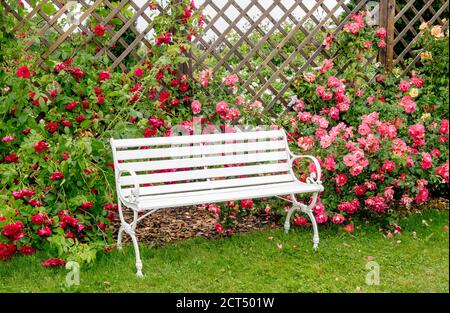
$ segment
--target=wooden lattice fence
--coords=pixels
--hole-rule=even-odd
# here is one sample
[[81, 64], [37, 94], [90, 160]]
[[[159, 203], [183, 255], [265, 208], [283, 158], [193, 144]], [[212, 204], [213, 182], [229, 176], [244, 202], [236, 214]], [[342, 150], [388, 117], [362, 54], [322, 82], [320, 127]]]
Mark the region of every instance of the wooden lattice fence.
[[[291, 98], [290, 88], [296, 77], [309, 67], [318, 67], [324, 58], [333, 58], [321, 43], [327, 33], [335, 34], [342, 30], [351, 13], [366, 9], [375, 2], [375, 9], [379, 16], [377, 23], [387, 29], [387, 47], [379, 54], [379, 60], [389, 68], [400, 66], [407, 72], [420, 56], [413, 51], [414, 44], [420, 36], [419, 25], [425, 21], [442, 23], [444, 18], [448, 18], [448, 1], [383, 0], [377, 1], [360, 0], [350, 5], [348, 0], [279, 0], [269, 1], [247, 0], [198, 0], [197, 5], [206, 13], [205, 20], [204, 36], [198, 36], [193, 40], [199, 48], [191, 52], [189, 65], [182, 69], [190, 75], [197, 70], [210, 66], [215, 72], [224, 71], [237, 74], [240, 78], [245, 91], [252, 100], [262, 100], [268, 112], [277, 102], [287, 106]], [[37, 65], [48, 70], [47, 60], [68, 40], [78, 31], [86, 34], [85, 42], [93, 41], [97, 45], [96, 58], [107, 56], [112, 60], [112, 68], [118, 67], [127, 72], [127, 61], [144, 62], [147, 49], [153, 45], [154, 17], [159, 14], [166, 14], [167, 6], [162, 3], [155, 7], [155, 0], [92, 0], [64, 1], [60, 0], [22, 1], [29, 9], [21, 12], [12, 0], [0, 0], [7, 13], [14, 16], [18, 24], [10, 31], [17, 36], [22, 36], [26, 32], [29, 39], [27, 47], [39, 46], [43, 49]], [[94, 35], [88, 24], [93, 19], [104, 26], [111, 38], [106, 42], [102, 42]], [[39, 28], [33, 29], [28, 26], [30, 19], [40, 19]], [[101, 17], [96, 10], [101, 7], [107, 8], [109, 13]], [[126, 17], [121, 10], [126, 6], [130, 13]], [[414, 59], [410, 65], [405, 65], [408, 58]], [[79, 12], [78, 17], [74, 17], [75, 6]]]

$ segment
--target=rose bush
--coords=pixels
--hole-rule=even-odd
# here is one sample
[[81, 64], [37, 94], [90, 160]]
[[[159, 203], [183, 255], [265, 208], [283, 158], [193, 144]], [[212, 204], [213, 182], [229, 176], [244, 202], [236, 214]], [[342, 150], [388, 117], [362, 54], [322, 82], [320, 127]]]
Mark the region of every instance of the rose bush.
[[[89, 36], [107, 40], [104, 27], [90, 23], [89, 28], [92, 33], [75, 34], [72, 41], [65, 43], [63, 50], [78, 53], [63, 59], [50, 59], [51, 71], [47, 72], [34, 66], [40, 51], [22, 49], [28, 39], [25, 33], [18, 41], [8, 40], [2, 48], [1, 94], [0, 147], [0, 167], [2, 187], [0, 210], [0, 259], [8, 259], [16, 253], [27, 255], [37, 250], [45, 250], [53, 257], [61, 257], [89, 262], [95, 258], [96, 252], [106, 247], [111, 236], [110, 222], [114, 220], [117, 209], [110, 149], [108, 141], [110, 137], [146, 137], [171, 135], [174, 130], [172, 126], [181, 125], [179, 131], [192, 133], [194, 125], [229, 125], [240, 117], [236, 92], [237, 76], [217, 77], [207, 69], [195, 74], [197, 80], [193, 81], [179, 72], [180, 66], [188, 60], [185, 54], [191, 47], [192, 36], [201, 30], [203, 19], [201, 14], [189, 0], [174, 4], [170, 14], [156, 16], [154, 44], [144, 63], [134, 65], [128, 73], [110, 69], [111, 61], [93, 58], [99, 47], [89, 39], [85, 49], [76, 49]], [[52, 266], [64, 263], [48, 261], [44, 266]]]
[[[324, 47], [333, 50], [333, 44], [339, 50], [335, 60], [324, 60], [320, 68], [304, 73], [295, 84], [299, 99], [293, 112], [287, 115], [284, 124], [289, 131], [291, 141], [300, 153], [308, 153], [318, 156], [323, 169], [325, 191], [321, 196], [321, 202], [315, 208], [316, 219], [318, 223], [331, 222], [335, 224], [350, 223], [354, 214], [385, 222], [395, 223], [395, 210], [399, 203], [408, 207], [413, 203], [422, 204], [433, 194], [444, 195], [449, 183], [448, 134], [448, 97], [442, 94], [448, 91], [448, 58], [444, 57], [433, 63], [431, 56], [435, 49], [448, 56], [448, 30], [445, 35], [440, 25], [431, 26], [423, 25], [422, 50], [422, 63], [408, 76], [400, 77], [398, 69], [387, 75], [377, 63], [368, 61], [376, 56], [376, 47], [384, 47], [386, 33], [384, 29], [374, 29], [364, 24], [364, 12], [354, 16], [337, 38], [326, 37]], [[309, 170], [315, 170], [311, 163], [308, 169], [299, 163], [300, 177], [304, 180]], [[342, 68], [344, 64], [349, 64], [343, 72], [339, 73], [336, 67]], [[375, 78], [373, 83], [367, 81], [372, 74]]]

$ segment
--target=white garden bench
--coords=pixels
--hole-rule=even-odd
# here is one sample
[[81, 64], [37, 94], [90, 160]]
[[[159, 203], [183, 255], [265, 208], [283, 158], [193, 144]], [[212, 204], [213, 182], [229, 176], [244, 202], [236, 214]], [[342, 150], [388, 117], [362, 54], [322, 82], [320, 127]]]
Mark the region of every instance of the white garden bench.
[[[287, 195], [291, 195], [293, 205], [287, 216], [284, 227], [287, 233], [290, 226], [290, 218], [295, 209], [307, 214], [311, 220], [313, 228], [313, 248], [317, 249], [319, 241], [317, 226], [312, 210], [317, 200], [318, 193], [324, 189], [321, 183], [321, 170], [317, 159], [309, 155], [295, 155], [289, 150], [285, 130], [263, 131], [181, 136], [127, 139], [110, 139], [115, 169], [115, 177], [121, 226], [119, 231], [117, 246], [121, 249], [123, 232], [130, 235], [135, 249], [137, 276], [142, 276], [142, 263], [135, 231], [138, 222], [158, 209], [222, 202], [226, 201]], [[306, 183], [301, 182], [295, 177], [291, 163], [298, 158], [308, 158], [314, 162], [317, 173], [311, 173]], [[312, 193], [313, 197], [309, 205], [298, 202], [294, 194], [298, 193]], [[133, 211], [133, 221], [125, 222], [122, 207], [127, 207]]]

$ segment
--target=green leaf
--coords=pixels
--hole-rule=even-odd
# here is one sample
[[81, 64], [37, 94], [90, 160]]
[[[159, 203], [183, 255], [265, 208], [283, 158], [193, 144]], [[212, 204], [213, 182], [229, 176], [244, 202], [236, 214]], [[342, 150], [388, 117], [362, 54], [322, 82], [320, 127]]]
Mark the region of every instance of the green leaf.
[[52, 15], [57, 12], [57, 10], [53, 4], [49, 3], [44, 3], [46, 4], [42, 4], [40, 8], [41, 10], [42, 11], [48, 15]]

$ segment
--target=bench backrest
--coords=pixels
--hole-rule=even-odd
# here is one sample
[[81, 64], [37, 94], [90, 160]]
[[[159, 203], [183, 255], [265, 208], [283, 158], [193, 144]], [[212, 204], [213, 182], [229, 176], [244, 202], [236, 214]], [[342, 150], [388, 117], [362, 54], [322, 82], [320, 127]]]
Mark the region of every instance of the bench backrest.
[[[217, 189], [232, 187], [260, 185], [281, 182], [289, 182], [294, 180], [289, 164], [289, 155], [286, 136], [283, 130], [247, 132], [183, 136], [161, 137], [130, 139], [110, 139], [116, 171], [116, 175], [121, 171], [134, 171], [137, 176], [137, 180], [140, 185], [140, 195], [149, 195]], [[116, 177], [117, 183], [125, 196], [129, 195], [133, 186], [133, 177], [125, 174]]]

